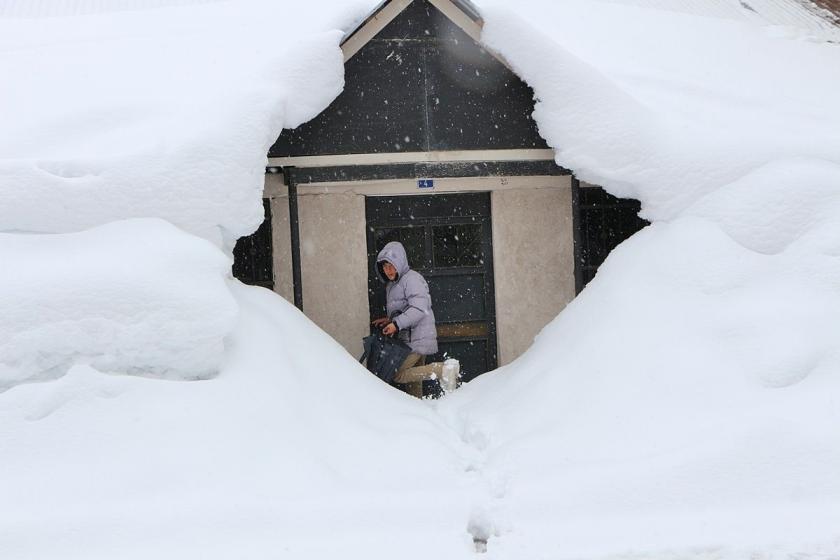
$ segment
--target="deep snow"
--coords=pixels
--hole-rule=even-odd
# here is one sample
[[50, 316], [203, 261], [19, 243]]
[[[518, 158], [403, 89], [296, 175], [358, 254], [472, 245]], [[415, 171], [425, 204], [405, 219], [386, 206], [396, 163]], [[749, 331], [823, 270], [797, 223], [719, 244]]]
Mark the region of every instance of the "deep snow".
[[243, 312], [229, 340], [226, 361], [219, 376], [211, 381], [173, 382], [104, 374], [81, 365], [59, 380], [43, 384], [22, 384], [0, 395], [0, 536], [0, 557], [7, 559], [176, 558], [227, 559], [367, 557], [421, 559], [466, 554], [473, 548], [466, 528], [473, 485], [463, 478], [458, 437], [423, 403], [382, 385], [336, 343], [285, 301], [268, 291], [231, 282], [230, 289]]
[[0, 391], [25, 380], [57, 378], [76, 362], [86, 362], [103, 371], [123, 372], [174, 379], [199, 379], [214, 375], [224, 355], [224, 337], [232, 330], [238, 309], [224, 281], [233, 262], [207, 241], [196, 238], [159, 219], [134, 219], [107, 224], [78, 233], [41, 235], [0, 234], [0, 252], [8, 265], [0, 271], [3, 317], [0, 321]]
[[246, 0], [152, 10], [109, 13], [70, 18], [0, 19], [0, 63], [5, 83], [0, 92], [0, 199], [0, 223], [3, 231], [72, 232], [124, 218], [160, 217], [187, 231], [227, 246], [255, 230], [264, 217], [261, 201], [266, 154], [281, 127], [294, 127], [318, 114], [343, 88], [342, 56], [337, 47], [343, 33], [338, 27], [351, 25], [358, 12], [358, 2], [294, 4], [294, 25], [281, 25], [291, 4]]
[[[344, 82], [339, 25], [349, 26], [364, 13], [352, 1], [295, 8], [295, 22], [278, 34], [276, 20], [285, 17], [287, 4], [246, 0], [149, 10], [123, 11], [68, 18], [0, 19], [0, 130], [0, 231], [3, 235], [0, 262], [11, 263], [0, 274], [0, 390], [21, 379], [57, 377], [72, 363], [92, 363], [104, 369], [179, 379], [215, 375], [223, 356], [222, 339], [231, 331], [237, 307], [221, 283], [229, 275], [227, 261], [236, 238], [250, 233], [263, 221], [262, 195], [266, 154], [281, 127], [294, 127], [315, 115], [340, 92]], [[79, 234], [74, 238], [34, 238], [20, 233]], [[177, 227], [166, 233], [155, 221], [131, 221], [140, 218], [162, 219]], [[214, 251], [186, 234], [202, 237], [221, 248]], [[183, 247], [181, 255], [159, 250], [168, 245]]]
[[[467, 557], [473, 554], [472, 539], [487, 540], [487, 558], [840, 558], [840, 353], [835, 342], [840, 308], [840, 124], [833, 93], [840, 90], [840, 48], [797, 30], [615, 3], [530, 0], [512, 12], [501, 0], [484, 0], [485, 38], [536, 91], [539, 131], [556, 150], [559, 163], [616, 194], [639, 198], [652, 225], [616, 249], [584, 292], [539, 336], [531, 350], [510, 366], [480, 378], [439, 403], [419, 403], [377, 382], [335, 343], [278, 296], [228, 280], [220, 269], [232, 239], [256, 226], [265, 151], [279, 130], [315, 116], [341, 89], [340, 32], [373, 3], [227, 3], [45, 20], [0, 20], [0, 68], [17, 86], [0, 90], [0, 196], [0, 259], [22, 265], [23, 277], [6, 268], [0, 300], [17, 314], [0, 318], [0, 373], [8, 385], [35, 373], [20, 363], [78, 363], [57, 381], [16, 385], [0, 395], [0, 558], [185, 558]], [[185, 375], [164, 365], [196, 363], [214, 379], [186, 383], [99, 373], [157, 373], [175, 380]], [[51, 277], [46, 272], [64, 244], [80, 256]], [[185, 318], [167, 349], [154, 342], [175, 315]], [[56, 341], [57, 315], [67, 313], [76, 336]], [[30, 346], [6, 344], [20, 324], [34, 334]], [[181, 361], [199, 338], [210, 344], [201, 361]], [[165, 303], [185, 297], [190, 283], [206, 287], [174, 309]], [[114, 324], [119, 344], [102, 337], [102, 325]], [[106, 277], [84, 280], [91, 260]], [[136, 341], [122, 335], [135, 321], [142, 326]], [[85, 316], [108, 320], [87, 332]], [[151, 344], [156, 362], [137, 361]], [[19, 278], [45, 289], [37, 296]]]
[[644, 9], [569, 1], [513, 13], [503, 7], [486, 8], [485, 42], [500, 51], [535, 91], [540, 132], [557, 150], [557, 161], [614, 193], [640, 199], [651, 225], [615, 250], [582, 295], [541, 333], [532, 349], [516, 363], [482, 379], [446, 405], [494, 435], [486, 472], [511, 481], [494, 517], [514, 527], [497, 542], [498, 557], [582, 558], [627, 553], [685, 556], [747, 557], [751, 555], [840, 554], [839, 353], [836, 336], [840, 312], [840, 205], [840, 121], [831, 92], [840, 87], [840, 49], [834, 45], [784, 39], [762, 27]]

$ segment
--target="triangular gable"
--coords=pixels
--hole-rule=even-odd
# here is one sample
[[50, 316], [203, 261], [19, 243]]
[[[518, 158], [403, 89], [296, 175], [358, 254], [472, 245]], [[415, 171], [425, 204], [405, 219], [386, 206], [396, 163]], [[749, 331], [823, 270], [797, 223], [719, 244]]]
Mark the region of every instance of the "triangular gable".
[[[345, 89], [329, 107], [314, 119], [293, 130], [284, 130], [269, 156], [284, 158], [305, 156], [493, 150], [545, 150], [549, 147], [539, 135], [531, 115], [534, 107], [533, 91], [492, 53], [488, 51], [447, 13], [438, 9], [438, 4], [450, 11], [455, 8], [479, 30], [478, 23], [449, 0], [394, 0], [380, 7], [344, 44], [376, 28], [377, 34], [369, 38], [345, 61]], [[393, 7], [402, 8], [395, 15], [386, 11]]]
[[[373, 10], [369, 16], [358, 26], [353, 30], [346, 34], [341, 43], [345, 62], [354, 56], [360, 49], [406, 9], [415, 0], [385, 0]], [[476, 7], [468, 0], [429, 0], [430, 3], [474, 40], [479, 41], [483, 23]], [[506, 64], [501, 58], [501, 62]]]

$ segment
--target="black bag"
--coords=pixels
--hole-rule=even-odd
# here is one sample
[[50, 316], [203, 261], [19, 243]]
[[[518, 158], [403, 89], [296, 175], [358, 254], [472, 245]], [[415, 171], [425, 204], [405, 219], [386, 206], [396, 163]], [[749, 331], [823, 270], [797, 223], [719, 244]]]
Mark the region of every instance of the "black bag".
[[383, 335], [379, 330], [367, 337], [363, 338], [364, 352], [359, 361], [366, 365], [367, 369], [387, 383], [392, 383], [397, 371], [411, 351], [408, 345], [396, 338]]

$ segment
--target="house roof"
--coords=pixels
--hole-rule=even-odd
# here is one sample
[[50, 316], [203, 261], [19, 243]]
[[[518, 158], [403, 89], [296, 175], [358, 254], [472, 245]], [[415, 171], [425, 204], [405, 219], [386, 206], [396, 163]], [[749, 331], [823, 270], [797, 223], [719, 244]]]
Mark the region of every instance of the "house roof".
[[[384, 0], [377, 5], [357, 26], [346, 33], [341, 42], [342, 49], [345, 55], [345, 61], [354, 56], [356, 52], [392, 20], [412, 4], [416, 0]], [[479, 41], [480, 31], [483, 24], [479, 10], [470, 0], [427, 0], [431, 5], [446, 16], [475, 40]]]
[[836, 25], [840, 26], [840, 0], [814, 0], [805, 3], [815, 5], [820, 11], [820, 15]]
[[[386, 5], [391, 4], [394, 0], [384, 0], [376, 6], [360, 24], [346, 34], [342, 40], [342, 44], [364, 27], [380, 13]], [[464, 13], [473, 21], [478, 23], [481, 19], [480, 13], [476, 6], [469, 0], [448, 0]], [[413, 0], [409, 0], [403, 3], [407, 6]]]

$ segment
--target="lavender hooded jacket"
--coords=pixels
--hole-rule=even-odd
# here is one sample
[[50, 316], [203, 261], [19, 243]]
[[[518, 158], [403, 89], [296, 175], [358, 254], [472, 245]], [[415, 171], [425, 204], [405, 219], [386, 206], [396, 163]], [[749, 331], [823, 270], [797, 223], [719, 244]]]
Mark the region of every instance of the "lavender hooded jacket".
[[[399, 329], [399, 338], [408, 344], [413, 352], [424, 355], [432, 355], [438, 352], [437, 333], [431, 299], [427, 283], [421, 274], [410, 269], [404, 247], [400, 242], [389, 242], [380, 252], [377, 257], [376, 267], [379, 278], [386, 283], [386, 304], [388, 317], [392, 319]], [[397, 269], [397, 278], [389, 282], [382, 269], [382, 265], [385, 261], [390, 262]]]

